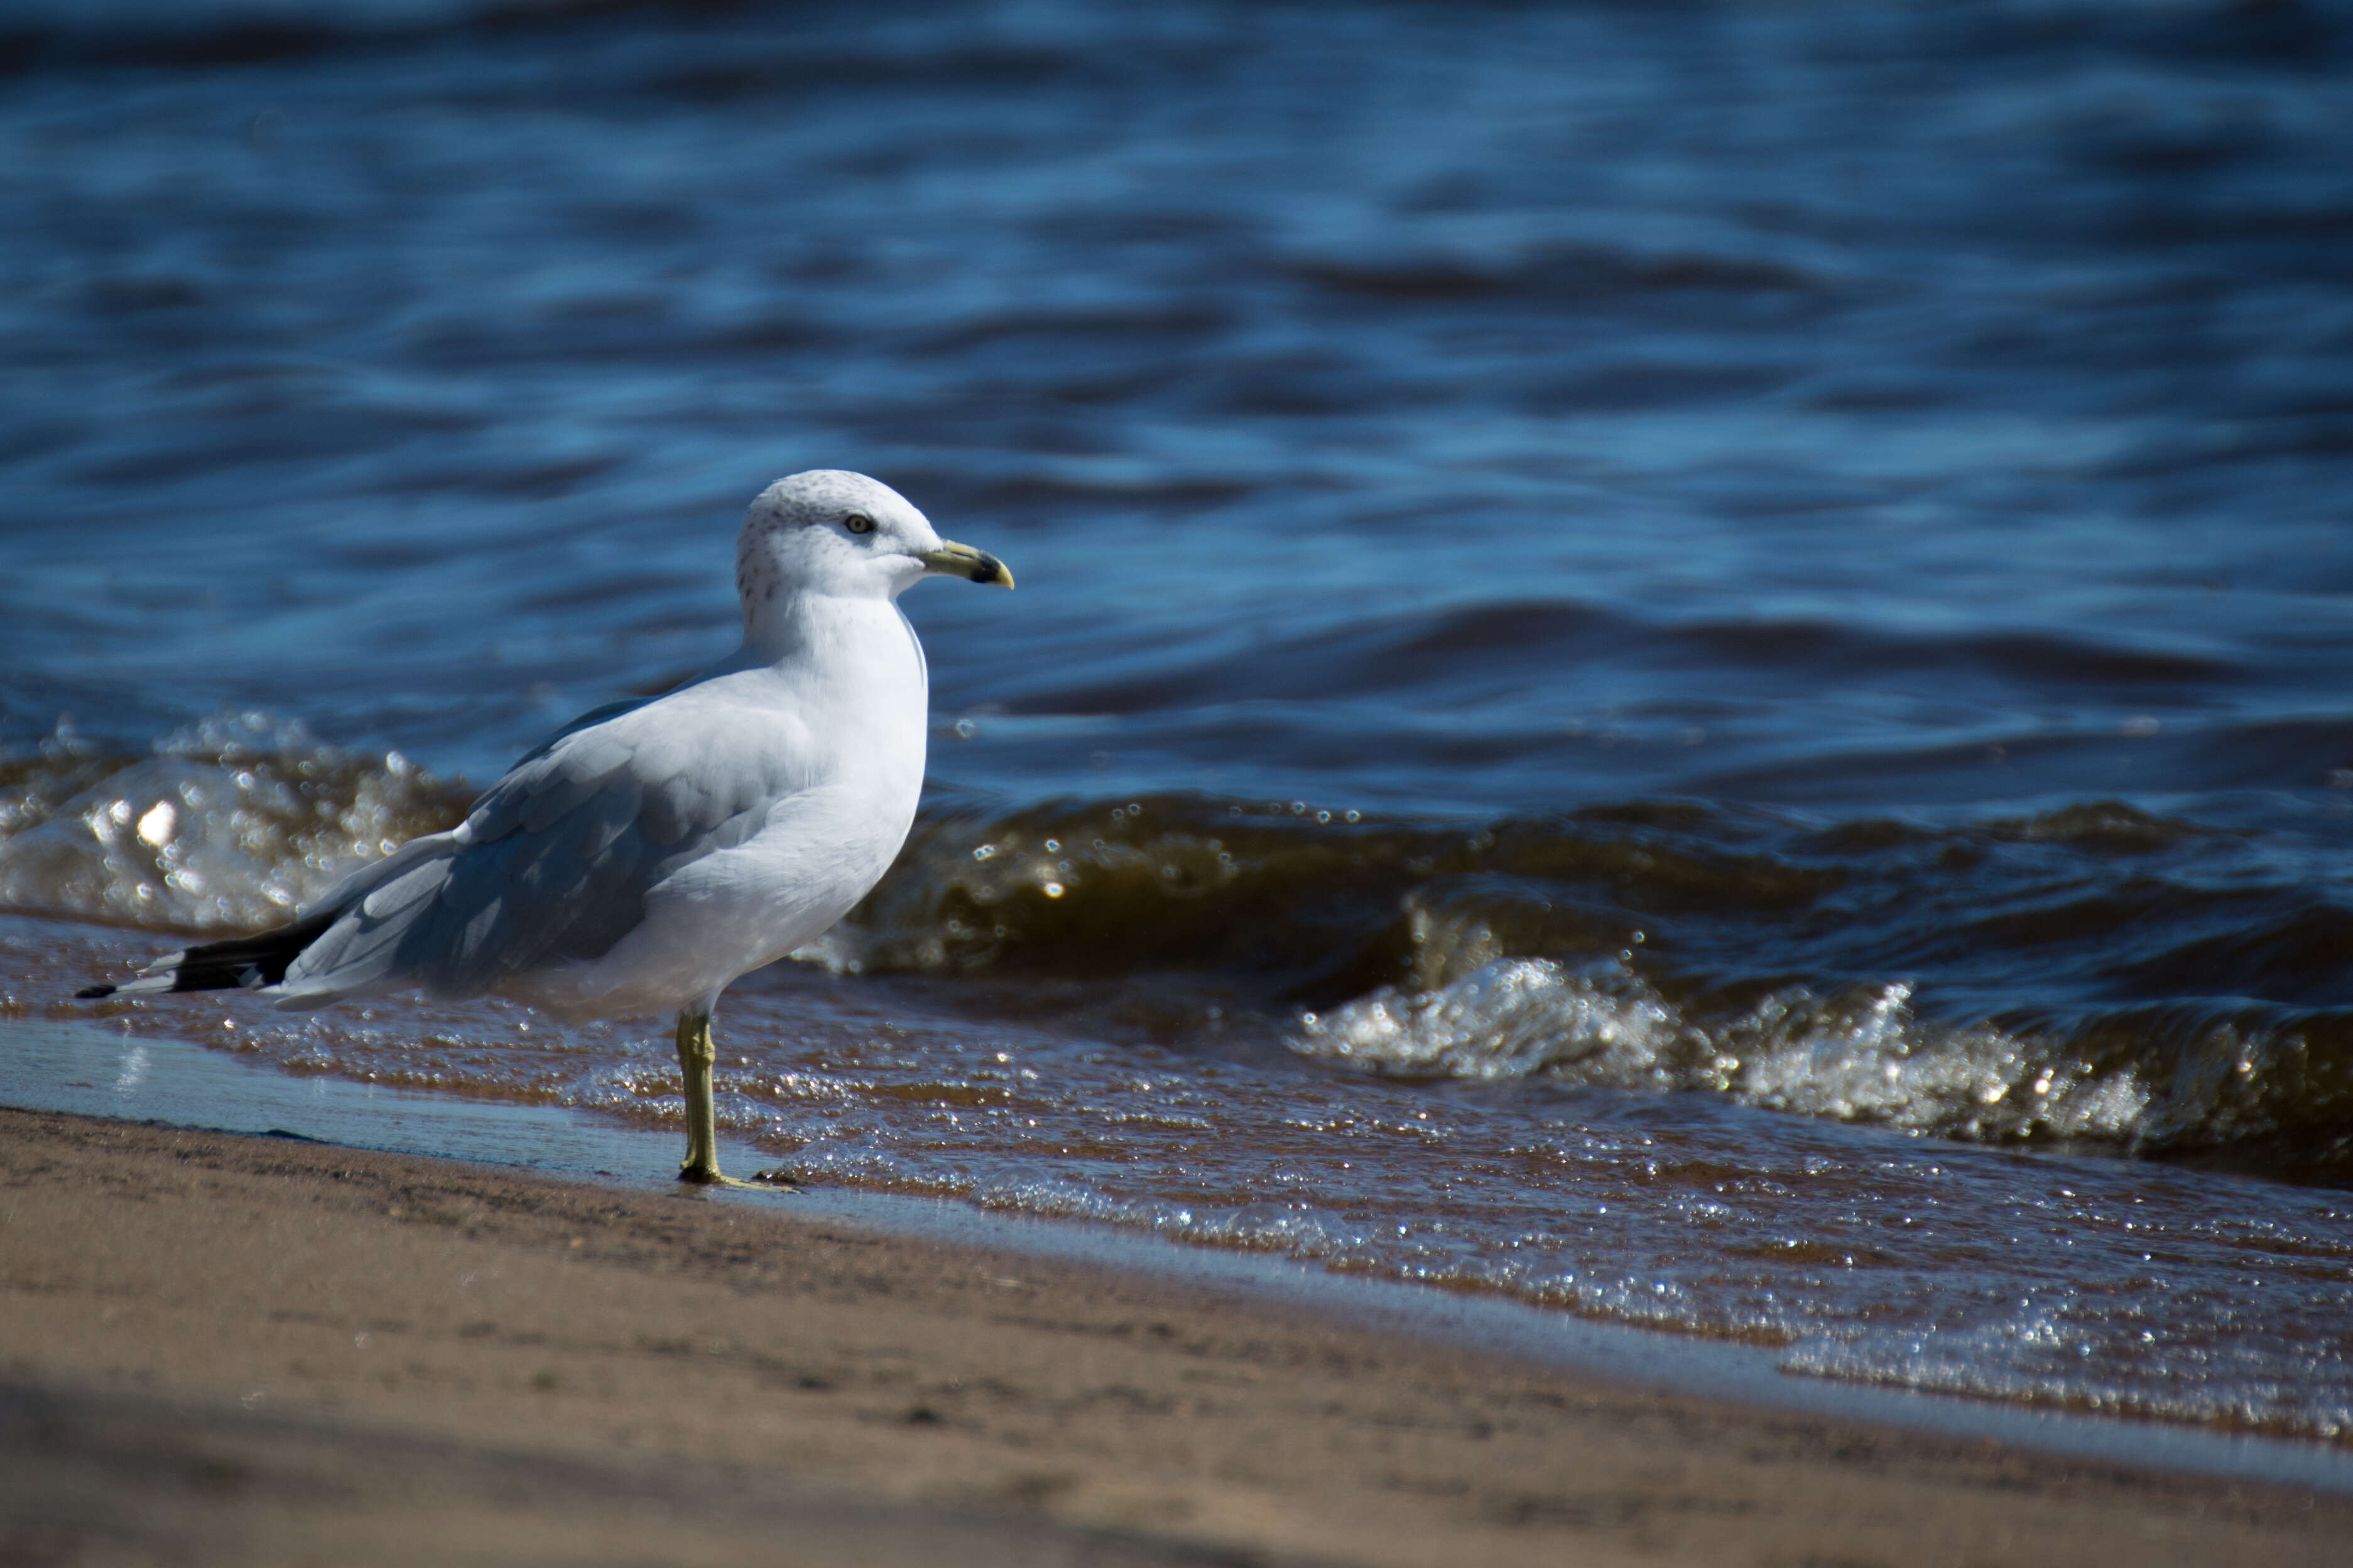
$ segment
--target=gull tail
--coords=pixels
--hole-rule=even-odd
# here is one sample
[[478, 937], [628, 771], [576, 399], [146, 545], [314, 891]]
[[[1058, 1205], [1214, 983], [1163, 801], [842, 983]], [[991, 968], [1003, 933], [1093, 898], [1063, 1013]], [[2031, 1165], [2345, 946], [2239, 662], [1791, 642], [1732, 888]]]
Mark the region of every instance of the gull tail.
[[397, 966], [399, 939], [430, 908], [458, 847], [453, 836], [445, 832], [413, 840], [391, 856], [355, 873], [301, 918], [272, 931], [193, 946], [158, 958], [129, 983], [87, 986], [75, 994], [81, 1000], [116, 995], [229, 989], [263, 990], [283, 1006], [315, 1006], [388, 980]]
[[282, 927], [255, 935], [201, 944], [162, 957], [142, 968], [141, 977], [121, 984], [95, 984], [76, 992], [78, 999], [95, 999], [118, 994], [185, 992], [233, 988], [251, 989], [281, 983], [289, 967], [343, 911], [331, 906]]

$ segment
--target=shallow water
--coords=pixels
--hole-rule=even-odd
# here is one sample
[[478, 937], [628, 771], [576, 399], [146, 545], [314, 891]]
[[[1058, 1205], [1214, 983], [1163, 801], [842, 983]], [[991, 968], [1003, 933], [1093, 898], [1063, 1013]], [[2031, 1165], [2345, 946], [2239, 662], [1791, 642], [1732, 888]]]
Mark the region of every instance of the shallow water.
[[[2353, 628], [2349, 14], [2327, 7], [1548, 10], [1244, 8], [726, 12], [702, 19], [421, 3], [364, 9], [36, 7], [0, 90], [0, 338], [17, 374], [0, 391], [10, 501], [0, 528], [0, 990], [20, 1017], [188, 931], [265, 924], [399, 839], [450, 821], [477, 784], [575, 711], [686, 674], [732, 643], [729, 541], [744, 500], [774, 474], [818, 464], [871, 470], [1020, 574], [1013, 599], [930, 584], [910, 598], [934, 674], [934, 787], [900, 869], [819, 949], [737, 985], [722, 1017], [721, 1112], [797, 1178], [935, 1191], [1778, 1347], [1793, 1371], [2345, 1440], [2353, 1416], [2353, 708], [2343, 693]], [[675, 1120], [677, 1075], [656, 1025], [561, 1027], [512, 1005], [389, 999], [300, 1019], [217, 997], [128, 1006], [124, 1021], [304, 1072]]]

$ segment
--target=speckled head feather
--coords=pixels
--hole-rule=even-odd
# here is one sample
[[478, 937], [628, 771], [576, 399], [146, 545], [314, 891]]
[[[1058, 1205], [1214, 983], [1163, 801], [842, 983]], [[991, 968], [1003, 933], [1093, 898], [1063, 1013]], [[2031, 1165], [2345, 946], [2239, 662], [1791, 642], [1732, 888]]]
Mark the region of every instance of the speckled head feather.
[[753, 500], [739, 533], [736, 583], [748, 626], [778, 595], [806, 592], [859, 597], [894, 596], [926, 573], [924, 554], [941, 550], [944, 542], [921, 511], [891, 488], [865, 475], [841, 470], [809, 470], [777, 480]]

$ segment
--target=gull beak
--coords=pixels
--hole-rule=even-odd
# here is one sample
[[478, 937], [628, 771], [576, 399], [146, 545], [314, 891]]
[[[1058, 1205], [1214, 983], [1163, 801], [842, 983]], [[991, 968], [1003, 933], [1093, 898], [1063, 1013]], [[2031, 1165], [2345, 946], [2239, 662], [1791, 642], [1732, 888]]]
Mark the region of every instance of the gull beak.
[[997, 584], [1011, 590], [1015, 585], [1013, 574], [997, 557], [969, 546], [944, 541], [939, 550], [918, 552], [917, 557], [930, 572], [963, 577], [981, 584]]

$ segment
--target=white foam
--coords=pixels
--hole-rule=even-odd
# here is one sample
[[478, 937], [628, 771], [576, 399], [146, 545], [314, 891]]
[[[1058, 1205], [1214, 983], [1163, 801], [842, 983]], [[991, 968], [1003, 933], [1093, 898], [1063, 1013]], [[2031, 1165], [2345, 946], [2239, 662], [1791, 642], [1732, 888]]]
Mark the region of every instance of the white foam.
[[1291, 1044], [1303, 1055], [1343, 1061], [1392, 1075], [1494, 1079], [1524, 1077], [1541, 1071], [1586, 1082], [1630, 1087], [1671, 1087], [1661, 1079], [1663, 1058], [1683, 1030], [1673, 1011], [1633, 974], [1619, 967], [1576, 973], [1547, 959], [1507, 959], [1489, 963], [1469, 975], [1432, 992], [1412, 993], [1388, 986], [1324, 1015], [1305, 1014]]
[[2058, 1047], [1986, 1025], [1946, 1026], [1916, 1017], [1910, 984], [1895, 981], [1822, 997], [1799, 987], [1778, 993], [1733, 1020], [1705, 1026], [1690, 1019], [1621, 963], [1572, 970], [1548, 958], [1496, 959], [1459, 980], [1425, 993], [1388, 986], [1324, 1014], [1303, 1015], [1289, 1043], [1301, 1054], [1394, 1076], [1501, 1079], [1537, 1075], [1588, 1085], [1640, 1089], [1715, 1089], [1763, 1108], [1989, 1142], [2043, 1139], [2129, 1142], [2148, 1119], [2153, 1095], [2129, 1068], [2105, 1068]]

